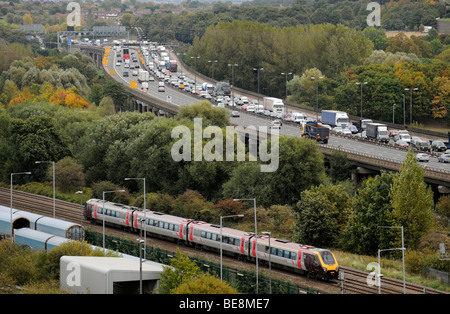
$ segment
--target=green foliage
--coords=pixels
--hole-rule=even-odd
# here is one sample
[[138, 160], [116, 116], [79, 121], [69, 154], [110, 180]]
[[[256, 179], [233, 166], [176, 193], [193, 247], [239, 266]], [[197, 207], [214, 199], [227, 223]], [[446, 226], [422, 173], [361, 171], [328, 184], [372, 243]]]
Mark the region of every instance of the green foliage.
[[[432, 228], [434, 219], [433, 204], [433, 193], [424, 181], [424, 171], [421, 166], [417, 164], [414, 153], [410, 149], [407, 154], [400, 171], [395, 175], [391, 191], [391, 204], [393, 208], [392, 212], [388, 216], [388, 220], [391, 226], [404, 226], [405, 247], [413, 249], [417, 248], [420, 238], [428, 232]], [[394, 233], [396, 247], [401, 247], [401, 235], [398, 231]]]
[[382, 174], [366, 179], [362, 184], [353, 198], [353, 208], [341, 242], [341, 245], [348, 251], [360, 254], [374, 255], [379, 248], [388, 248], [391, 241], [390, 234], [384, 229], [377, 228], [380, 226], [388, 226], [388, 214], [392, 211], [390, 190], [393, 182], [394, 174], [387, 172], [382, 172]]
[[351, 200], [344, 187], [340, 185], [331, 185], [329, 186], [321, 185], [301, 192], [301, 198], [295, 206], [294, 239], [298, 243], [305, 243], [320, 247], [336, 247], [338, 244], [346, 226], [351, 207]]
[[200, 269], [196, 265], [195, 261], [190, 261], [188, 254], [182, 254], [178, 247], [177, 249], [176, 257], [172, 259], [171, 258], [170, 267], [165, 267], [161, 275], [160, 286], [159, 293], [165, 294], [169, 293], [173, 293], [177, 287], [178, 287], [183, 283], [193, 279], [200, 275]]
[[171, 290], [171, 293], [176, 294], [235, 294], [238, 292], [231, 287], [228, 283], [219, 281], [220, 279], [209, 274], [200, 274], [199, 276], [190, 280], [184, 282], [179, 285], [175, 289]]
[[[72, 157], [65, 157], [57, 162], [55, 165], [55, 178], [56, 186], [63, 192], [73, 192], [81, 189], [84, 185], [84, 176], [82, 166], [75, 161]], [[53, 166], [48, 168], [47, 177], [52, 179], [53, 171]]]

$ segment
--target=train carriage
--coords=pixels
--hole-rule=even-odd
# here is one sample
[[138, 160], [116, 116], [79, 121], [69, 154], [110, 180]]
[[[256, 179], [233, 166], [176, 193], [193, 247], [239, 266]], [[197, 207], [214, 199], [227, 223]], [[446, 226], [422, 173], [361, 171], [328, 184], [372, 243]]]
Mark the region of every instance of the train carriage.
[[[258, 259], [268, 262], [269, 260], [274, 265], [280, 268], [292, 270], [302, 273], [307, 273], [323, 279], [333, 279], [337, 277], [338, 269], [338, 264], [333, 254], [328, 250], [317, 248], [312, 246], [299, 244], [284, 240], [274, 238], [270, 238], [270, 245], [268, 236], [258, 236], [258, 243], [257, 247]], [[251, 242], [252, 251], [250, 254], [254, 259], [256, 252], [256, 241], [254, 237], [250, 240]]]
[[[221, 239], [220, 234], [221, 233], [220, 226], [199, 221], [194, 221], [189, 224], [189, 235], [188, 239], [189, 243], [218, 251], [220, 250], [220, 243]], [[234, 229], [222, 227], [222, 252], [228, 253], [237, 257], [242, 256], [247, 256], [248, 252], [246, 248], [245, 244], [252, 235], [246, 232]]]
[[27, 228], [23, 228], [19, 229], [14, 229], [14, 242], [22, 245], [26, 245], [33, 249], [37, 249], [44, 250], [47, 252], [63, 243], [67, 242], [72, 240], [66, 238], [43, 232], [34, 230]]
[[[79, 240], [83, 239], [84, 233], [84, 228], [79, 224], [57, 219], [38, 214], [20, 210], [13, 208], [12, 210], [13, 215], [22, 217], [28, 222], [24, 225], [21, 226], [27, 227], [34, 230], [45, 232], [67, 238], [75, 240]], [[0, 206], [0, 212], [8, 214], [11, 212], [11, 207]], [[13, 228], [17, 229], [21, 227], [16, 222]]]
[[[187, 224], [193, 220], [184, 218], [158, 212], [154, 211], [146, 211], [144, 216], [143, 210], [138, 212], [134, 212], [133, 220], [134, 220], [136, 229], [144, 229], [144, 227], [147, 234], [152, 234], [156, 235], [160, 237], [167, 238], [178, 241], [182, 241], [186, 240]], [[141, 226], [139, 223], [140, 219], [141, 221], [146, 224]]]
[[[84, 213], [85, 219], [90, 220], [93, 222], [101, 222], [105, 221], [105, 224], [115, 226], [121, 226], [125, 228], [133, 229], [133, 213], [138, 209], [133, 207], [132, 207], [121, 204], [117, 204], [112, 202], [105, 201], [98, 199], [91, 199], [86, 202], [85, 210]], [[105, 215], [102, 215], [104, 211]]]

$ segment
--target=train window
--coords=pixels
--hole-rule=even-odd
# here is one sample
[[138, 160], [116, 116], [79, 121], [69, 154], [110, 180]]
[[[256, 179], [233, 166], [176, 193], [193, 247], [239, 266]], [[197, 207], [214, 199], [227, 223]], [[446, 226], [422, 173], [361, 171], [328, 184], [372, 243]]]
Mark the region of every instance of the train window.
[[202, 231], [201, 233], [201, 237], [204, 238], [206, 238], [206, 232]]
[[164, 229], [169, 229], [169, 223], [165, 222], [164, 225]]
[[103, 212], [103, 211], [102, 207], [99, 207], [98, 210], [98, 214], [102, 214]]
[[277, 248], [272, 247], [271, 252], [272, 255], [277, 255]]
[[290, 259], [290, 252], [288, 251], [284, 251], [284, 258], [286, 258]]
[[222, 238], [222, 242], [228, 244], [230, 240], [230, 238], [226, 236], [223, 236]]
[[290, 259], [295, 260], [297, 259], [297, 253], [293, 252], [290, 252]]
[[212, 239], [213, 241], [217, 241], [218, 239], [218, 235], [216, 234], [212, 234]]
[[283, 257], [283, 250], [279, 249], [277, 251], [277, 256]]
[[160, 221], [159, 222], [159, 226], [160, 228], [164, 228], [164, 222]]
[[175, 229], [174, 229], [177, 233], [179, 230], [179, 226], [177, 225], [175, 225]]
[[333, 255], [328, 251], [323, 251], [321, 252], [320, 252], [323, 262], [328, 265], [332, 265], [336, 263], [335, 262]]

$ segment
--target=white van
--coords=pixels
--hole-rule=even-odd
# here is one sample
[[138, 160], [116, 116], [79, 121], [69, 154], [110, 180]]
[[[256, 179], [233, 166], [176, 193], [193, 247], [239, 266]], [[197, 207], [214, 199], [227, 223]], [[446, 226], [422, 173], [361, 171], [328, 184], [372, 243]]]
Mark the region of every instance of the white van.
[[291, 114], [291, 121], [293, 122], [300, 123], [307, 120], [307, 118], [306, 114], [299, 112], [295, 112]]

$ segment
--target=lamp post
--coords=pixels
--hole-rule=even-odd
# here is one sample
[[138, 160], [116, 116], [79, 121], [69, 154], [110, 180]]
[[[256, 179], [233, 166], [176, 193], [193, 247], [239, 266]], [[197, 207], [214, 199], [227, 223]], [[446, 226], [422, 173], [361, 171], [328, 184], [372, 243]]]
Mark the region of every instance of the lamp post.
[[190, 58], [195, 60], [195, 67], [194, 76], [195, 84], [194, 82], [195, 86], [195, 91], [197, 91], [196, 79], [197, 67], [197, 59], [198, 59], [201, 57], [199, 56], [195, 57], [192, 57]]
[[137, 239], [139, 243], [139, 249], [140, 267], [140, 294], [144, 293], [143, 292], [143, 288], [142, 273], [142, 261], [143, 263], [142, 256], [142, 243], [145, 242], [141, 239]]
[[259, 68], [253, 68], [254, 71], [257, 71], [257, 78], [258, 82], [257, 86], [258, 100], [259, 102], [260, 88], [260, 71], [265, 69], [261, 67], [257, 67]]
[[11, 185], [10, 192], [10, 216], [11, 234], [11, 242], [13, 242], [13, 227], [12, 220], [13, 202], [13, 176], [16, 175], [29, 175], [32, 173], [30, 172], [20, 172], [16, 173], [11, 173], [10, 176], [10, 187]]
[[245, 215], [241, 214], [238, 214], [240, 215], [232, 215], [224, 216], [220, 216], [220, 279], [222, 282], [222, 264], [223, 266], [222, 259], [222, 242], [223, 244], [222, 231], [223, 226], [222, 222], [223, 218], [239, 217], [243, 217]]
[[232, 102], [233, 106], [235, 105], [234, 96], [234, 89], [233, 91], [234, 83], [234, 67], [239, 65], [237, 64], [228, 64], [228, 67], [231, 67], [232, 71], [232, 82], [231, 86], [232, 98]]
[[103, 232], [103, 249], [105, 249], [105, 212], [104, 208], [105, 198], [105, 194], [108, 193], [125, 192], [125, 190], [113, 190], [109, 191], [103, 191], [103, 203], [102, 208], [103, 224], [102, 228]]
[[281, 75], [285, 75], [285, 81], [286, 97], [286, 102], [287, 100], [288, 95], [287, 80], [287, 76], [293, 74], [290, 72], [288, 73], [281, 73]]
[[267, 235], [268, 235], [269, 239], [269, 271], [269, 294], [272, 294], [271, 283], [271, 241], [270, 243], [271, 237], [271, 232], [269, 232], [263, 231], [262, 234]]
[[404, 246], [404, 231], [403, 226], [398, 227], [396, 226], [378, 226], [378, 228], [391, 229], [397, 228], [401, 229], [402, 243], [402, 247], [400, 248], [390, 249], [382, 250], [378, 250], [378, 260], [379, 270], [380, 268], [380, 253], [381, 251], [400, 250], [402, 251], [402, 256], [403, 276], [403, 284], [404, 294], [406, 294], [406, 290], [405, 273], [405, 250], [406, 250]]
[[368, 82], [357, 82], [354, 84], [359, 85], [360, 85], [361, 88], [360, 89], [361, 106], [360, 113], [360, 120], [364, 119], [363, 118], [363, 93], [362, 86], [368, 84]]
[[255, 232], [255, 242], [256, 247], [255, 251], [256, 263], [256, 293], [258, 293], [258, 286], [259, 282], [258, 275], [258, 243], [257, 234], [258, 236], [257, 229], [257, 224], [256, 205], [256, 198], [250, 199], [252, 198], [247, 198], [249, 199], [233, 199], [233, 201], [249, 201], [253, 200], [254, 204], [254, 214]]
[[416, 91], [418, 90], [418, 88], [414, 88], [410, 87], [412, 88], [406, 88], [403, 90], [408, 91], [409, 89], [410, 93], [410, 125], [412, 125], [412, 96], [413, 90]]
[[[81, 242], [81, 250], [83, 253], [83, 243], [84, 237], [83, 230], [81, 230], [81, 234], [80, 238]], [[80, 204], [82, 207], [83, 203], [83, 191], [80, 190], [76, 192], [76, 194], [80, 194], [81, 196]], [[83, 208], [80, 213], [80, 224], [82, 227], [83, 223]]]
[[405, 105], [405, 95], [406, 94], [402, 93], [403, 103], [403, 125], [406, 126], [406, 120]]
[[208, 63], [211, 63], [211, 77], [213, 81], [214, 79], [214, 63], [216, 63], [219, 61], [217, 60], [208, 60]]
[[55, 162], [53, 161], [36, 161], [35, 164], [50, 163], [52, 163], [53, 169], [53, 179], [52, 177], [53, 185], [53, 218], [55, 218], [55, 211], [56, 213], [55, 206]]
[[315, 80], [315, 85], [316, 89], [315, 87], [316, 99], [316, 105], [315, 103], [316, 109], [316, 121], [318, 121], [318, 80], [324, 78], [322, 77], [311, 77], [311, 80]]
[[123, 180], [127, 181], [132, 180], [143, 180], [144, 187], [144, 210], [143, 208], [144, 214], [144, 260], [146, 257], [146, 219], [146, 179], [144, 178], [126, 178]]
[[394, 103], [392, 109], [393, 107], [392, 114], [393, 112], [392, 120], [393, 125], [395, 122], [395, 111], [394, 111], [396, 104]]

